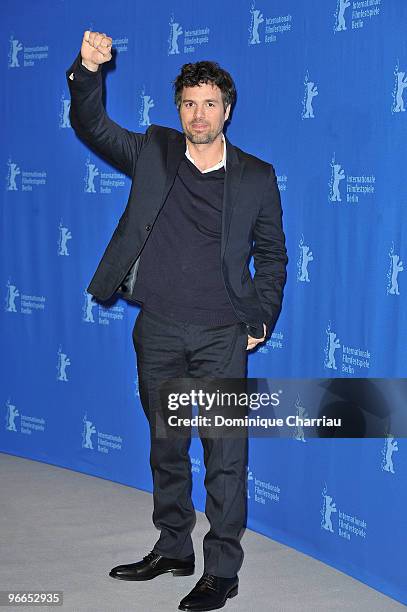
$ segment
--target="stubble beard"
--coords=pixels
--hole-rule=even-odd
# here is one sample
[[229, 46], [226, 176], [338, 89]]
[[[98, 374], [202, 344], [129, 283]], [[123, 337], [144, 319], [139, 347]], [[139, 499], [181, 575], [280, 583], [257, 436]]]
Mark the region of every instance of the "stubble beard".
[[216, 130], [211, 131], [204, 133], [197, 133], [191, 132], [188, 128], [184, 127], [184, 133], [187, 139], [193, 144], [209, 144], [213, 142], [219, 135], [222, 131], [223, 125]]

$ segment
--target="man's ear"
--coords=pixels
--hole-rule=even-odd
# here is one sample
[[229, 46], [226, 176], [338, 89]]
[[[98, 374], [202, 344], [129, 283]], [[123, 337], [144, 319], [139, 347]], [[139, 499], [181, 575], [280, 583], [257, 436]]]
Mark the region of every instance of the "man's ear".
[[225, 121], [228, 120], [230, 113], [231, 107], [230, 103], [226, 108], [225, 113]]

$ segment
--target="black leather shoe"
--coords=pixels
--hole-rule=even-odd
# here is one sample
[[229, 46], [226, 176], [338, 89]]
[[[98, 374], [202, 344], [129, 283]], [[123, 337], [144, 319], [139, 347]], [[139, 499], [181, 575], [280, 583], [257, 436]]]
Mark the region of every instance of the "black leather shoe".
[[124, 565], [120, 565], [112, 569], [109, 574], [112, 578], [123, 580], [133, 581], [150, 580], [164, 573], [172, 572], [173, 576], [188, 576], [194, 574], [194, 564], [195, 558], [194, 554], [182, 560], [165, 557], [154, 551], [152, 551], [144, 557], [142, 561], [135, 563]]
[[232, 598], [238, 594], [238, 585], [239, 581], [237, 576], [230, 578], [218, 577], [205, 572], [190, 593], [182, 599], [179, 605], [179, 610], [200, 612], [214, 610], [224, 606], [228, 598]]

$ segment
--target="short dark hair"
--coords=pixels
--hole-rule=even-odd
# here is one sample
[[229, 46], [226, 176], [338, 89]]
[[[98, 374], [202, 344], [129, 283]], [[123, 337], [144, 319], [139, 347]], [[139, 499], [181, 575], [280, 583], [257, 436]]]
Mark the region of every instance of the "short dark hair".
[[192, 87], [197, 86], [202, 83], [211, 83], [218, 86], [221, 91], [224, 108], [225, 111], [229, 104], [232, 108], [236, 99], [236, 90], [235, 85], [231, 76], [228, 72], [220, 67], [218, 63], [211, 61], [201, 61], [194, 63], [188, 63], [183, 65], [180, 73], [173, 82], [175, 104], [178, 110], [180, 109], [182, 93], [183, 87]]

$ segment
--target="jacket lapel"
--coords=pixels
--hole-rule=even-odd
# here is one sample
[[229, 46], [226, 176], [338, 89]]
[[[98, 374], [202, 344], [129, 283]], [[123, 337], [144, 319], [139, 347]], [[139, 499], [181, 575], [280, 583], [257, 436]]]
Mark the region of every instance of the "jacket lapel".
[[244, 167], [244, 162], [240, 161], [235, 148], [226, 137], [227, 152], [226, 167], [222, 215], [221, 255], [222, 259], [224, 254], [228, 237], [232, 215], [238, 193]]
[[166, 177], [162, 199], [162, 204], [163, 204], [174, 182], [178, 169], [180, 163], [182, 159], [186, 149], [185, 136], [179, 132], [173, 130], [168, 138], [167, 151]]

